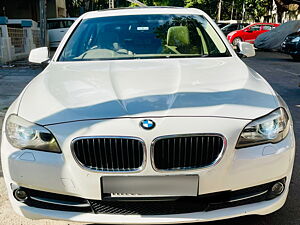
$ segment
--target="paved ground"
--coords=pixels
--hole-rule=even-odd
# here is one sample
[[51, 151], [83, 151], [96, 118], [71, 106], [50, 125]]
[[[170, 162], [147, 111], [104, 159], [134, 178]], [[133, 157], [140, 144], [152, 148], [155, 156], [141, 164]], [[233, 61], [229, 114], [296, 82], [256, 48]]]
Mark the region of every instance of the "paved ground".
[[[0, 67], [0, 130], [1, 130], [3, 117], [8, 107], [20, 93], [31, 79], [41, 72], [43, 68], [37, 67], [32, 67], [24, 65], [18, 65], [14, 67]], [[74, 224], [76, 223], [71, 223], [54, 221], [46, 220], [34, 221], [21, 217], [14, 213], [9, 203], [4, 183], [1, 166], [0, 169], [0, 225], [55, 225], [61, 225]], [[1, 138], [1, 131], [0, 133]]]
[[[277, 53], [272, 53], [258, 52], [256, 57], [243, 60], [253, 68], [266, 78], [277, 92], [284, 98], [292, 111], [296, 136], [300, 137], [300, 89], [298, 85], [300, 81], [300, 63], [294, 62], [288, 56]], [[300, 182], [298, 178], [300, 175], [300, 156], [296, 153], [296, 158], [293, 178], [290, 189], [290, 194], [286, 205], [279, 211], [267, 216], [251, 216], [223, 221], [201, 224], [204, 225], [300, 225], [300, 197], [299, 192]], [[5, 68], [0, 68], [0, 127], [5, 112], [8, 106], [16, 97], [31, 79], [41, 71], [41, 68], [31, 68], [27, 66], [23, 67]], [[65, 225], [74, 223], [61, 222], [45, 220], [37, 221], [30, 220], [20, 217], [13, 212], [8, 201], [0, 167], [0, 225], [54, 225]], [[298, 138], [297, 145], [299, 150], [300, 142]]]
[[[20, 65], [18, 66], [0, 66], [0, 131], [1, 129], [4, 115], [9, 106], [15, 99], [25, 87], [30, 80], [35, 76], [42, 71], [42, 68], [38, 67], [31, 67], [27, 65]], [[0, 175], [2, 178], [2, 171], [0, 167]], [[1, 136], [1, 131], [0, 133], [0, 138]]]

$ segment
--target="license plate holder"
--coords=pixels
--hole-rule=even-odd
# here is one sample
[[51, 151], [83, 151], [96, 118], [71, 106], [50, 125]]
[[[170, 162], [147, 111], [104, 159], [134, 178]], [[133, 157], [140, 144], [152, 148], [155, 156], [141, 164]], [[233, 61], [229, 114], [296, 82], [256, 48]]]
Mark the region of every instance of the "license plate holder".
[[172, 175], [170, 176], [105, 176], [101, 178], [102, 190], [102, 199], [104, 196], [114, 198], [137, 198], [160, 197], [165, 197], [188, 196], [198, 196], [199, 175]]

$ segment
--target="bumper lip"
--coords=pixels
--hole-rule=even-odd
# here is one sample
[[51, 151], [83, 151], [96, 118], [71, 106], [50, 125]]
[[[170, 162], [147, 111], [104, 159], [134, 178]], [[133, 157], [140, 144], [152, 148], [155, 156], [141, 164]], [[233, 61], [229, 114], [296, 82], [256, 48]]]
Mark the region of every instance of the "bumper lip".
[[281, 208], [284, 204], [286, 200], [288, 192], [288, 187], [282, 195], [272, 200], [234, 207], [216, 210], [208, 212], [203, 212], [180, 214], [160, 215], [156, 216], [126, 215], [117, 215], [99, 214], [87, 213], [69, 212], [65, 212], [54, 210], [41, 209], [27, 206], [18, 202], [14, 201], [13, 207], [18, 207], [20, 214], [32, 219], [48, 219], [72, 221], [76, 222], [91, 223], [121, 224], [159, 224], [182, 223], [207, 222], [233, 218], [242, 216], [253, 215], [265, 215], [273, 212]]

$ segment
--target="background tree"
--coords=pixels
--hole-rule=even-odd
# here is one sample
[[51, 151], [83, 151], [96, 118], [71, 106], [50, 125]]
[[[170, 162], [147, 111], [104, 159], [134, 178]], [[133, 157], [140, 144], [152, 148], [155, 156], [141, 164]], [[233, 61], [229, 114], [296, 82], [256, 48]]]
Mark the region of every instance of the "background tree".
[[198, 8], [202, 10], [212, 17], [212, 18], [216, 18], [218, 5], [219, 0], [186, 0], [185, 2], [185, 6], [188, 7]]
[[[231, 19], [237, 20], [241, 20], [243, 15], [243, 5], [245, 8], [245, 19], [253, 21], [260, 21], [261, 16], [266, 16], [273, 7], [273, 0], [222, 0], [221, 15], [221, 20], [227, 20]], [[167, 6], [190, 7], [198, 8], [204, 11], [213, 18], [217, 18], [218, 6], [220, 0], [139, 0], [143, 3], [149, 6]], [[78, 16], [86, 11], [94, 10], [98, 10], [108, 8], [108, 0], [66, 0], [67, 11], [70, 16]], [[275, 0], [278, 10], [279, 14], [281, 14], [285, 11], [299, 10], [299, 5], [300, 0]], [[115, 0], [115, 7], [122, 7], [135, 6], [125, 0]]]
[[283, 14], [283, 13], [288, 11], [296, 13], [298, 11], [299, 14], [300, 6], [300, 1], [298, 0], [275, 0], [276, 6], [277, 6], [278, 20], [281, 21]]
[[248, 18], [258, 22], [262, 16], [266, 15], [268, 12], [272, 7], [273, 0], [248, 0], [246, 2], [245, 0], [246, 11]]

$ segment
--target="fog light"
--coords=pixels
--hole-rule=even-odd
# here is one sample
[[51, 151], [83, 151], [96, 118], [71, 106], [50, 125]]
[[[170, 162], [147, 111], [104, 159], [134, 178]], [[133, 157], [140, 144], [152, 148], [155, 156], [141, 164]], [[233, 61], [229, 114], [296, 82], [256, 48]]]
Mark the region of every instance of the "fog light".
[[277, 196], [283, 193], [284, 189], [285, 189], [285, 185], [281, 182], [277, 182], [272, 186], [271, 191], [271, 193], [276, 196]]
[[19, 201], [23, 202], [28, 199], [28, 195], [27, 195], [26, 191], [22, 190], [24, 189], [19, 188], [15, 190], [14, 193], [14, 197]]

